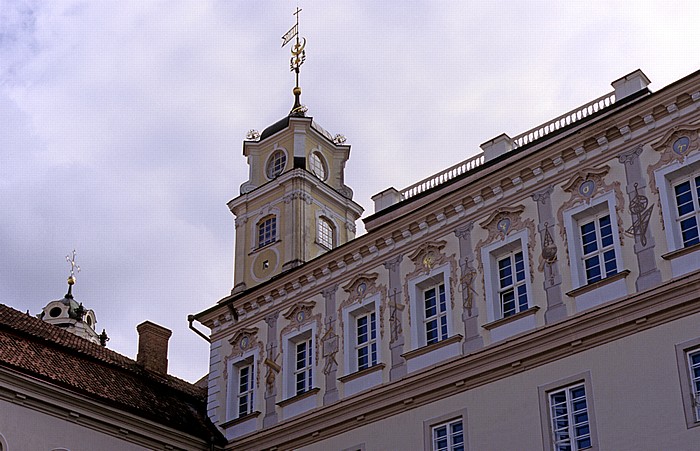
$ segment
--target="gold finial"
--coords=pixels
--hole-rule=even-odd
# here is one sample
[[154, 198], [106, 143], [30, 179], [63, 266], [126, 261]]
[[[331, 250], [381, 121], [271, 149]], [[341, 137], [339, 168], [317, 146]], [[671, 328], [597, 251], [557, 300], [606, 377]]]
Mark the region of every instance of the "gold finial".
[[296, 23], [282, 38], [283, 42], [282, 47], [289, 43], [293, 37], [297, 39], [291, 50], [292, 56], [290, 60], [290, 70], [295, 72], [295, 77], [296, 85], [293, 90], [295, 101], [292, 109], [289, 115], [304, 116], [307, 108], [300, 103], [301, 89], [299, 85], [299, 79], [300, 67], [305, 61], [305, 52], [306, 38], [299, 36], [299, 14], [302, 10], [298, 6], [294, 14], [296, 17]]
[[71, 265], [70, 274], [68, 278], [68, 284], [72, 286], [75, 282], [76, 281], [75, 274], [76, 272], [80, 272], [80, 267], [76, 264], [75, 260], [76, 252], [74, 249], [71, 256], [70, 254], [66, 256], [66, 261]]

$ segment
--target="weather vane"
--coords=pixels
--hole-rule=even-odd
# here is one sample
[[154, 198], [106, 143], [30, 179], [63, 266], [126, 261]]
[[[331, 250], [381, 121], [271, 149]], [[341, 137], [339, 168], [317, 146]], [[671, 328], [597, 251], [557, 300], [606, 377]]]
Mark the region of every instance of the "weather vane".
[[70, 254], [66, 256], [66, 261], [71, 265], [70, 274], [68, 281], [69, 284], [72, 285], [75, 283], [75, 272], [80, 272], [80, 267], [76, 264], [75, 260], [76, 252], [77, 251], [73, 250], [72, 255]]
[[305, 52], [306, 38], [299, 36], [299, 14], [302, 10], [298, 6], [294, 14], [296, 17], [296, 24], [286, 33], [282, 37], [283, 42], [282, 47], [289, 43], [294, 37], [296, 39], [291, 51], [292, 56], [290, 60], [290, 71], [295, 72], [295, 77], [296, 85], [293, 90], [295, 98], [295, 103], [289, 115], [304, 116], [307, 108], [300, 103], [301, 89], [299, 85], [299, 74], [301, 65], [305, 62]]

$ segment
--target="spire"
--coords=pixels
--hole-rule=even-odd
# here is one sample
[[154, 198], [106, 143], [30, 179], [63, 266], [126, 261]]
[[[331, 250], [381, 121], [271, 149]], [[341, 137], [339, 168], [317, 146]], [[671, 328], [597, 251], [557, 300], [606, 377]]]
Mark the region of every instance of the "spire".
[[67, 280], [68, 286], [68, 291], [65, 297], [69, 299], [73, 299], [72, 291], [72, 287], [76, 281], [75, 272], [80, 272], [80, 268], [75, 262], [76, 251], [74, 249], [71, 255], [66, 255], [66, 261], [71, 265], [70, 274]]
[[295, 86], [293, 92], [295, 98], [293, 106], [289, 116], [304, 116], [307, 110], [306, 106], [302, 105], [300, 101], [301, 91], [299, 80], [300, 67], [305, 61], [305, 52], [306, 38], [299, 36], [299, 14], [302, 10], [297, 7], [294, 14], [296, 17], [296, 23], [282, 38], [283, 42], [282, 47], [289, 43], [294, 37], [296, 39], [291, 51], [292, 56], [290, 60], [290, 71], [295, 72]]

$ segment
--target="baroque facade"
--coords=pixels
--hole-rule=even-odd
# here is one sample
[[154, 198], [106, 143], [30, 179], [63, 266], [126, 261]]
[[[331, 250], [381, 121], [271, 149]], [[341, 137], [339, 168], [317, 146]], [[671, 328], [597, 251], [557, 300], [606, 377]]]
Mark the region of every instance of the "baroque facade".
[[481, 154], [401, 191], [391, 188], [374, 196], [375, 212], [364, 219], [367, 234], [354, 238], [354, 222], [362, 212], [341, 177], [350, 149], [302, 114], [294, 113], [243, 144], [251, 175], [229, 206], [236, 217], [236, 258], [233, 293], [193, 318], [210, 329], [210, 365], [207, 408], [209, 418], [229, 440], [226, 449], [372, 450], [597, 449], [605, 450], [694, 449], [700, 440], [700, 327], [700, 71], [655, 92], [648, 89], [649, 79], [639, 70], [611, 83], [615, 91], [513, 138], [503, 134], [483, 144]]

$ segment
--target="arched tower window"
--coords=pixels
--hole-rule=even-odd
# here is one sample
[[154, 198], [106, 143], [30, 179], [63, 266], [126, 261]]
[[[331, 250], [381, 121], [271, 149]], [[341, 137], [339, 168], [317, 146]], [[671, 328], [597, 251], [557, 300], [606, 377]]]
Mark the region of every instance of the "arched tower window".
[[317, 224], [317, 240], [319, 244], [329, 249], [332, 249], [334, 244], [334, 229], [332, 223], [327, 219], [323, 217], [319, 217]]
[[273, 179], [279, 175], [284, 171], [286, 164], [287, 159], [284, 150], [277, 150], [269, 157], [266, 167], [266, 174], [269, 179]]
[[267, 245], [276, 241], [276, 231], [277, 233], [276, 217], [271, 216], [265, 218], [258, 223], [258, 247], [262, 247]]
[[317, 152], [311, 152], [309, 159], [309, 168], [312, 173], [321, 180], [324, 181], [326, 180], [326, 168], [325, 163], [322, 156]]

